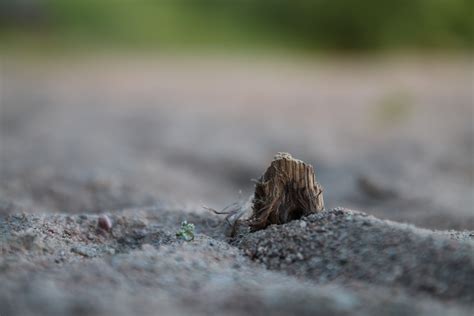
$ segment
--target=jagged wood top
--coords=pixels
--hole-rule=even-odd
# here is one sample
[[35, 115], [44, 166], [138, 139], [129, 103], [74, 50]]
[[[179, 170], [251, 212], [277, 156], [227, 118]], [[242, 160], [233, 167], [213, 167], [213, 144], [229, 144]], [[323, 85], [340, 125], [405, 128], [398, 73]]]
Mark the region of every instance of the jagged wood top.
[[259, 181], [256, 185], [253, 203], [253, 213], [250, 219], [250, 225], [255, 230], [261, 229], [271, 224], [282, 224], [294, 219], [320, 211], [324, 209], [324, 203], [322, 193], [322, 188], [316, 180], [314, 170], [312, 166], [292, 157], [290, 153], [278, 153]]

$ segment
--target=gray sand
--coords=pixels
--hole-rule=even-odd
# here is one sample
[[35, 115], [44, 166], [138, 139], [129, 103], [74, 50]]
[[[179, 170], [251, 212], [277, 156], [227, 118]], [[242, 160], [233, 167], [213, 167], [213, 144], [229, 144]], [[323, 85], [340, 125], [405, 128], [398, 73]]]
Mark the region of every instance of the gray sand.
[[[474, 314], [474, 189], [472, 60], [409, 60], [284, 63], [245, 61], [149, 59], [38, 62], [4, 59], [0, 72], [0, 315], [459, 315]], [[241, 197], [245, 200], [253, 190], [252, 178], [258, 178], [278, 151], [286, 151], [315, 166], [318, 181], [323, 185], [327, 211], [250, 234], [244, 225], [234, 239], [227, 238], [223, 218], [202, 209], [202, 204], [219, 209]], [[196, 239], [187, 243], [175, 236], [183, 219], [196, 225]], [[111, 232], [98, 229], [98, 217], [105, 214], [113, 221]], [[340, 204], [350, 209], [333, 209]]]
[[[2, 280], [0, 287], [0, 304], [3, 315], [102, 315], [159, 314], [198, 314], [242, 315], [255, 314], [297, 315], [332, 314], [378, 315], [389, 313], [395, 315], [426, 315], [467, 314], [474, 309], [474, 243], [469, 235], [457, 239], [445, 232], [432, 232], [405, 225], [379, 220], [362, 213], [339, 209], [318, 214], [280, 226], [273, 226], [255, 233], [244, 233], [229, 244], [220, 229], [214, 215], [197, 217], [177, 212], [150, 208], [117, 212], [110, 215], [114, 225], [110, 233], [97, 228], [98, 215], [10, 215], [1, 222], [2, 242], [0, 265]], [[194, 241], [186, 242], [177, 238], [174, 233], [179, 227], [178, 216], [195, 222], [198, 233]]]

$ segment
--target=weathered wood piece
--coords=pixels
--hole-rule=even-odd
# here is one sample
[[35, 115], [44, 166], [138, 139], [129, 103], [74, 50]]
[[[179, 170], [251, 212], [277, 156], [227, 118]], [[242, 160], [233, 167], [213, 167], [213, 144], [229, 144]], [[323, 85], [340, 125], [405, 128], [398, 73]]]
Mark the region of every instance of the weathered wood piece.
[[250, 226], [254, 230], [262, 229], [271, 224], [282, 224], [309, 214], [322, 211], [324, 207], [322, 188], [316, 181], [314, 170], [312, 166], [294, 158], [289, 153], [278, 153], [266, 171], [256, 184], [253, 202], [253, 212], [249, 219]]

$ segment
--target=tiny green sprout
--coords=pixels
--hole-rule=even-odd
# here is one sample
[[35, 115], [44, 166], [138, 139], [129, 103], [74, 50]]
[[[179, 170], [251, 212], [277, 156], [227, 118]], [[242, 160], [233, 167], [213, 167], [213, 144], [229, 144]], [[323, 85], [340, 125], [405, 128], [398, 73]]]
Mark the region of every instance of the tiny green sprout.
[[180, 230], [177, 231], [176, 236], [186, 241], [192, 241], [194, 238], [194, 231], [195, 227], [194, 224], [190, 223], [186, 222], [188, 221], [184, 221], [181, 223], [181, 227]]

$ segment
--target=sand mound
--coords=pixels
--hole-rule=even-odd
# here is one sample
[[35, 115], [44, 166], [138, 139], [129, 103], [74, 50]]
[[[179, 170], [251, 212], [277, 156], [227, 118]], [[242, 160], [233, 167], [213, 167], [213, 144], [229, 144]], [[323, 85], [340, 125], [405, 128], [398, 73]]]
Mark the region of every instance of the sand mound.
[[446, 232], [435, 232], [389, 221], [380, 220], [361, 212], [340, 209], [311, 215], [301, 220], [278, 226], [274, 225], [265, 230], [247, 235], [234, 243], [244, 250], [248, 256], [273, 270], [281, 270], [302, 278], [309, 278], [319, 283], [325, 283], [333, 281], [348, 283], [355, 281], [380, 285], [401, 287], [415, 293], [419, 292], [435, 296], [441, 299], [456, 299], [474, 304], [474, 249], [473, 234], [450, 234]]

